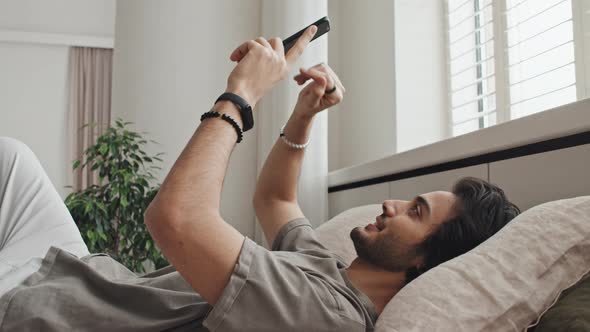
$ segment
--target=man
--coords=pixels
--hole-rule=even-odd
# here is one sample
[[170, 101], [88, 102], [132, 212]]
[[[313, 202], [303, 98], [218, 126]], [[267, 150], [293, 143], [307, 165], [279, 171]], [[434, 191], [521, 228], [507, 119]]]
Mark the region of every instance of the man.
[[[5, 293], [0, 300], [0, 331], [44, 330], [149, 331], [371, 331], [378, 316], [388, 301], [411, 279], [446, 260], [466, 252], [493, 234], [518, 213], [518, 209], [508, 201], [501, 190], [481, 180], [467, 179], [460, 181], [452, 192], [434, 192], [421, 195], [410, 202], [389, 200], [383, 203], [383, 211], [374, 224], [354, 229], [350, 234], [359, 256], [348, 267], [319, 242], [297, 203], [296, 188], [304, 151], [314, 116], [323, 110], [340, 102], [345, 91], [337, 76], [325, 64], [302, 70], [294, 79], [301, 85], [312, 80], [301, 92], [293, 113], [267, 159], [259, 178], [253, 203], [267, 239], [273, 251], [269, 251], [243, 236], [221, 218], [219, 211], [221, 190], [229, 158], [248, 121], [241, 98], [254, 106], [265, 93], [284, 77], [317, 31], [311, 26], [285, 57], [280, 39], [258, 39], [244, 43], [229, 57], [238, 63], [228, 78], [227, 91], [235, 99], [218, 101], [206, 115], [169, 173], [145, 215], [145, 221], [153, 237], [173, 266], [139, 278], [105, 255], [89, 255], [63, 205], [30, 151], [14, 140], [0, 140], [0, 190], [2, 201], [0, 216], [0, 268], [0, 277], [9, 280], [0, 286]], [[43, 261], [28, 258], [46, 255]]]

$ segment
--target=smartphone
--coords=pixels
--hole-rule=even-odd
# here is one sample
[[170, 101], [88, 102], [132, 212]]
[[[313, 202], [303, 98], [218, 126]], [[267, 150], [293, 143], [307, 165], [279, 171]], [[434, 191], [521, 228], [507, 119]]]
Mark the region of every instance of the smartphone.
[[286, 39], [283, 40], [284, 50], [285, 54], [293, 47], [297, 40], [304, 32], [308, 28], [313, 25], [316, 25], [318, 28], [316, 33], [311, 40], [312, 41], [326, 33], [330, 30], [330, 25], [329, 18], [326, 16], [304, 28]]

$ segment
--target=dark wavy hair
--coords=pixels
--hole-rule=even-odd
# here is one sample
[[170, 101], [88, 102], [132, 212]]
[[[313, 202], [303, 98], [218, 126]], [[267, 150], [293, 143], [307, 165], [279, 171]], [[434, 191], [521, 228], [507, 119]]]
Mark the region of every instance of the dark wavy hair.
[[410, 282], [423, 273], [449, 260], [469, 251], [489, 238], [497, 232], [521, 212], [516, 205], [509, 201], [502, 189], [486, 181], [476, 178], [468, 177], [461, 179], [454, 184], [452, 192], [456, 195], [457, 199], [453, 207], [454, 217], [442, 224], [423, 241], [417, 248], [417, 252], [424, 256], [424, 266], [417, 268], [411, 268], [406, 271], [406, 283]]

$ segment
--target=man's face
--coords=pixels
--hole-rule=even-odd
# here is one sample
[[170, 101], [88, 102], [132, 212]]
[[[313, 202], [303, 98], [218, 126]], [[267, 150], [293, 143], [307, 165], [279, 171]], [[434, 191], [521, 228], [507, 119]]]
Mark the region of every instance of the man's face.
[[419, 195], [411, 201], [393, 200], [387, 200], [383, 202], [383, 214], [376, 217], [376, 221], [364, 227], [355, 227], [350, 234], [358, 256], [368, 262], [389, 271], [404, 271], [411, 267], [421, 265], [423, 257], [417, 251], [417, 247], [433, 231], [441, 224], [453, 217], [452, 207], [456, 200], [456, 196], [452, 192], [440, 191]]

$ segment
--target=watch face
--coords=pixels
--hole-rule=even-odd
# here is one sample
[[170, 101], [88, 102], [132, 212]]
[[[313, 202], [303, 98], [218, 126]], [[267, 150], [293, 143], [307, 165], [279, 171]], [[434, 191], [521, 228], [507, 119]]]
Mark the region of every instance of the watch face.
[[216, 102], [220, 100], [227, 100], [232, 102], [237, 105], [240, 111], [240, 114], [242, 118], [243, 126], [243, 130], [244, 132], [252, 128], [254, 124], [254, 122], [251, 105], [248, 104], [246, 100], [235, 94], [231, 93], [224, 93], [218, 98]]
[[253, 115], [252, 109], [250, 105], [245, 106], [241, 111], [242, 119], [244, 127], [243, 130], [244, 132], [252, 128], [254, 124]]

